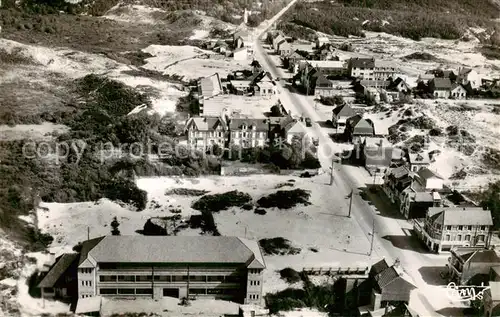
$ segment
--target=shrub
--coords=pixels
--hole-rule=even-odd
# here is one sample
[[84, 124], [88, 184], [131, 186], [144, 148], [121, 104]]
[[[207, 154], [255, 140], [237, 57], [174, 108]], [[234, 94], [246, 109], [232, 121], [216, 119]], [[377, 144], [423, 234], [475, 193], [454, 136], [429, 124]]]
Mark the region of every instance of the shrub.
[[451, 125], [446, 128], [447, 135], [448, 134], [450, 136], [454, 136], [458, 135], [459, 131], [458, 127], [454, 125]]
[[300, 281], [301, 281], [301, 276], [298, 272], [293, 269], [288, 267], [289, 268], [282, 269], [280, 272], [280, 277], [285, 280], [288, 282], [286, 283], [296, 283]]
[[442, 134], [442, 129], [440, 128], [434, 128], [430, 130], [429, 133], [430, 136], [441, 136]]
[[241, 207], [248, 203], [252, 200], [251, 196], [245, 193], [236, 190], [220, 194], [208, 195], [203, 196], [192, 204], [192, 208], [201, 211], [216, 212], [227, 209], [231, 207]]
[[210, 192], [205, 190], [201, 190], [186, 188], [175, 188], [167, 191], [166, 191], [165, 195], [171, 195], [190, 196], [201, 196], [206, 194]]
[[264, 209], [260, 208], [256, 208], [254, 212], [256, 214], [260, 215], [264, 215], [268, 212]]
[[277, 192], [261, 198], [256, 203], [261, 207], [268, 208], [276, 207], [280, 209], [288, 209], [294, 207], [299, 204], [309, 205], [310, 192], [302, 189], [296, 189], [287, 191], [283, 190], [277, 191]]
[[189, 224], [190, 228], [195, 229], [200, 228], [202, 231], [202, 233], [208, 233], [213, 235], [214, 236], [220, 236], [220, 234], [218, 230], [212, 213], [207, 211], [203, 211], [200, 215], [192, 215], [189, 220]]
[[252, 210], [254, 206], [252, 204], [248, 203], [246, 204], [244, 204], [241, 208], [245, 210]]
[[149, 218], [144, 225], [142, 233], [143, 235], [152, 236], [160, 236], [167, 235], [167, 231], [164, 226], [161, 225], [152, 221], [153, 218]]
[[300, 248], [293, 247], [290, 241], [284, 238], [280, 237], [271, 238], [267, 239], [266, 238], [259, 240], [259, 244], [261, 247], [265, 255], [292, 255], [299, 254], [301, 250]]

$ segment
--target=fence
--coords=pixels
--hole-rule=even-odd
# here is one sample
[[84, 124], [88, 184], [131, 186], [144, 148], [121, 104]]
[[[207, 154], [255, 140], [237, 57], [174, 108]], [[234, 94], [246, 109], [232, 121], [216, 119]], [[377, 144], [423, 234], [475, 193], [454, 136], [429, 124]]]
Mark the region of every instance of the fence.
[[310, 275], [364, 275], [368, 274], [369, 270], [369, 266], [365, 266], [361, 267], [308, 267], [304, 267], [302, 271], [307, 274]]

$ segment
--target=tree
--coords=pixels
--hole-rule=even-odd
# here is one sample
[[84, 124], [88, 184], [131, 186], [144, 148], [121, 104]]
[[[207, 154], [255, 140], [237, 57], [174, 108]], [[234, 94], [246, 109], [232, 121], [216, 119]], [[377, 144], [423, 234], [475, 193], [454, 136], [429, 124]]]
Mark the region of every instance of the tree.
[[120, 232], [118, 228], [120, 224], [119, 223], [116, 216], [113, 219], [113, 221], [111, 223], [112, 230], [111, 231], [112, 235], [120, 235]]
[[271, 116], [277, 117], [281, 117], [282, 115], [281, 107], [278, 105], [273, 105], [270, 110], [271, 110]]
[[260, 64], [257, 60], [253, 60], [251, 64], [250, 65], [251, 67], [258, 68], [262, 68]]

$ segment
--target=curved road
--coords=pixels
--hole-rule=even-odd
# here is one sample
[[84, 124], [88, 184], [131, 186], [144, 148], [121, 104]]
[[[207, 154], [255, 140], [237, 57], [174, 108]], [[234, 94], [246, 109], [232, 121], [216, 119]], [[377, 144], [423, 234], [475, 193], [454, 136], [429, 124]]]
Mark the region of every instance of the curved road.
[[[394, 247], [389, 239], [383, 239], [384, 236], [406, 236], [397, 220], [385, 217], [378, 216], [367, 202], [360, 197], [358, 188], [364, 185], [344, 166], [338, 164], [335, 169], [333, 186], [326, 189], [326, 195], [336, 192], [345, 196], [353, 190], [354, 194], [352, 205], [352, 216], [370, 241], [373, 222], [375, 226], [375, 233], [373, 254], [386, 258], [389, 264], [396, 259], [400, 260], [401, 265], [414, 284], [419, 287], [416, 296], [412, 296], [410, 304], [421, 316], [442, 316], [435, 312], [436, 308], [431, 304], [426, 296], [436, 297], [436, 287], [429, 286], [422, 278], [418, 268], [426, 266], [435, 266], [435, 258], [431, 259], [432, 255], [424, 254], [412, 250], [410, 245], [404, 248]], [[338, 147], [317, 122], [322, 120], [306, 97], [290, 91], [279, 81], [280, 97], [285, 108], [293, 113], [306, 115], [314, 121], [311, 129], [311, 134], [319, 139], [319, 153], [318, 157], [324, 170], [328, 171], [332, 163], [332, 152]], [[280, 72], [263, 47], [261, 38], [272, 24], [298, 0], [293, 0], [289, 5], [269, 21], [264, 28], [259, 28], [259, 36], [255, 38], [254, 49], [255, 59], [276, 78], [280, 76]]]

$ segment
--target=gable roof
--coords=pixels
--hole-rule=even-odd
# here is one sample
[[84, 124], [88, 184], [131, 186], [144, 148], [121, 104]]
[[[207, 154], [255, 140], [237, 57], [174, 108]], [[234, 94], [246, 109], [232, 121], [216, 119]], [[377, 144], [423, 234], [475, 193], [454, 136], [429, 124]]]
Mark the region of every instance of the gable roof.
[[88, 255], [95, 259], [99, 263], [113, 262], [124, 263], [224, 263], [247, 264], [252, 263], [254, 259], [260, 263], [262, 255], [254, 254], [259, 248], [257, 242], [236, 237], [212, 236], [106, 236], [89, 251]]
[[377, 287], [380, 289], [382, 296], [382, 301], [402, 301], [409, 302], [410, 294], [412, 290], [417, 288], [402, 277], [399, 274], [393, 266], [383, 269], [383, 265], [380, 266], [381, 271], [373, 277]]
[[443, 177], [426, 167], [424, 167], [417, 172], [418, 176], [425, 180], [429, 179], [434, 177], [442, 180], [443, 178]]
[[233, 54], [245, 51], [248, 49], [245, 47], [239, 47], [241, 48], [236, 48], [233, 52]]
[[441, 90], [448, 90], [451, 88], [452, 84], [450, 79], [448, 78], [434, 78], [430, 81], [433, 83], [434, 89]]
[[218, 126], [221, 125], [223, 129], [224, 130], [228, 129], [224, 121], [219, 117], [191, 117], [188, 121], [186, 125], [186, 130], [193, 123], [196, 127], [198, 131], [215, 131]]
[[213, 75], [200, 79], [198, 83], [199, 94], [203, 97], [210, 97], [218, 94], [222, 92], [222, 86], [219, 75], [218, 73], [214, 73]]
[[459, 75], [464, 76], [472, 72], [472, 69], [471, 68], [463, 67], [464, 68], [460, 68], [458, 74]]
[[390, 89], [397, 90], [398, 86], [402, 84], [406, 89], [410, 89], [409, 85], [407, 84], [405, 80], [400, 77], [398, 77], [388, 85], [388, 89]]
[[385, 258], [379, 261], [374, 264], [373, 264], [370, 270], [370, 275], [375, 276], [382, 272], [383, 271], [389, 268], [389, 266]]
[[375, 66], [375, 59], [373, 58], [351, 58], [350, 63], [351, 61], [351, 67], [362, 68], [374, 68]]
[[246, 125], [248, 130], [255, 126], [256, 127], [256, 131], [268, 131], [268, 127], [267, 120], [265, 119], [260, 119], [240, 118], [235, 118], [230, 120], [229, 127], [230, 131], [239, 130], [245, 125]]
[[[425, 152], [423, 156], [421, 153], [408, 153], [408, 156], [410, 164], [429, 164], [430, 162], [429, 156]], [[424, 171], [424, 175], [428, 173]], [[432, 171], [430, 172], [433, 174], [434, 174]]]
[[489, 226], [493, 224], [491, 213], [489, 210], [484, 210], [480, 207], [465, 207], [461, 208], [457, 207], [430, 207], [428, 210], [428, 215], [433, 218], [433, 221], [445, 225], [485, 225]]
[[452, 85], [450, 89], [450, 91], [452, 91], [458, 88], [461, 88], [462, 90], [466, 90], [463, 86], [463, 85], [456, 83], [452, 84]]
[[409, 176], [411, 173], [407, 166], [403, 165], [403, 166], [398, 167], [390, 169], [390, 170], [387, 175], [390, 176], [390, 175], [396, 177], [394, 178], [398, 179]]
[[39, 288], [49, 288], [54, 286], [59, 279], [68, 269], [73, 263], [75, 263], [79, 256], [79, 254], [75, 253], [66, 253], [56, 259], [58, 260], [55, 263], [50, 269], [47, 274], [38, 285]]
[[349, 118], [356, 115], [357, 113], [350, 105], [346, 104], [344, 104], [333, 109], [332, 112], [338, 117], [345, 117]]
[[347, 123], [353, 130], [353, 134], [365, 134], [372, 135], [374, 131], [372, 124], [366, 119], [364, 118], [360, 115], [356, 115], [348, 119], [347, 118]]
[[80, 258], [78, 263], [79, 267], [86, 259], [89, 251], [92, 249], [104, 239], [106, 237], [102, 236], [104, 237], [100, 237], [92, 239], [85, 241], [82, 243], [82, 247], [80, 253]]
[[297, 121], [288, 128], [287, 132], [290, 133], [305, 133], [307, 130], [303, 123], [299, 121]]

